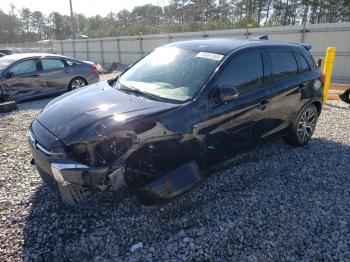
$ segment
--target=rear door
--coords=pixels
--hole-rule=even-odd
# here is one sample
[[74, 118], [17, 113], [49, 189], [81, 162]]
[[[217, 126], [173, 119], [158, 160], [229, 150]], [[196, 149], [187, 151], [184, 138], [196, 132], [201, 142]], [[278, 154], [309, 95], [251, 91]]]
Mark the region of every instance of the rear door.
[[64, 60], [59, 58], [41, 58], [40, 61], [41, 70], [40, 73], [40, 81], [44, 92], [49, 93], [54, 93], [67, 91], [67, 87], [69, 83], [70, 79], [69, 74], [69, 69], [66, 64]]
[[31, 98], [40, 95], [42, 91], [40, 84], [40, 78], [38, 74], [38, 59], [34, 58], [22, 60], [9, 67], [8, 72], [13, 75], [4, 79], [2, 83], [7, 87], [10, 99], [18, 101]]
[[293, 121], [301, 99], [301, 94], [300, 89], [302, 86], [303, 79], [299, 71], [298, 65], [295, 54], [292, 49], [286, 48], [274, 48], [272, 49], [268, 49], [263, 52], [264, 61], [266, 61], [267, 84], [266, 88], [268, 92], [268, 99], [271, 105], [269, 115], [267, 121], [269, 131], [262, 136], [267, 137], [274, 135], [283, 134], [287, 132]]

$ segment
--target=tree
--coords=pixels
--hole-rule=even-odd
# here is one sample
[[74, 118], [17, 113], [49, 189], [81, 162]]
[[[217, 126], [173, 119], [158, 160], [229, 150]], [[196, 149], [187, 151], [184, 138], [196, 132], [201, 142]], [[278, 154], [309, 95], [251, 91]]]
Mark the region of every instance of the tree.
[[118, 11], [117, 18], [118, 22], [119, 20], [119, 25], [124, 28], [126, 28], [129, 24], [130, 22], [131, 24], [132, 18], [131, 14], [128, 10], [124, 9], [119, 12]]
[[27, 8], [22, 8], [20, 12], [20, 17], [21, 21], [25, 28], [26, 33], [28, 33], [30, 28], [31, 18], [31, 11]]
[[45, 19], [43, 15], [40, 11], [34, 11], [31, 16], [32, 20], [31, 20], [34, 31], [36, 31], [38, 38], [38, 39], [42, 39], [42, 28], [45, 24]]
[[[84, 34], [90, 37], [98, 37], [128, 35], [147, 34], [163, 32], [179, 32], [220, 29], [239, 28], [267, 26], [277, 26], [284, 25], [328, 23], [350, 21], [350, 0], [170, 0], [168, 5], [163, 8], [150, 4], [134, 7], [132, 11], [122, 10], [116, 14], [112, 12], [104, 17], [100, 16], [86, 17], [81, 14], [74, 14], [74, 23], [77, 29], [77, 34]], [[70, 17], [54, 12], [45, 17], [39, 10], [33, 12], [27, 8], [22, 8], [16, 15], [14, 5], [7, 14], [0, 9], [0, 42], [29, 41], [51, 38], [60, 40], [71, 38], [70, 30], [71, 26]]]

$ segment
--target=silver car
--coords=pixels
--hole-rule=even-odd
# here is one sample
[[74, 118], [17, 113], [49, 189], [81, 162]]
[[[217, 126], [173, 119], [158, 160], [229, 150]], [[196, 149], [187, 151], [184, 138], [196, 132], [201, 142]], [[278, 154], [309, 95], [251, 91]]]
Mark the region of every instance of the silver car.
[[5, 56], [0, 58], [0, 93], [8, 99], [13, 100], [18, 102], [35, 98], [59, 94], [79, 88], [89, 84], [95, 83], [99, 81], [99, 76], [94, 65], [90, 63], [63, 56], [51, 54], [17, 54]]

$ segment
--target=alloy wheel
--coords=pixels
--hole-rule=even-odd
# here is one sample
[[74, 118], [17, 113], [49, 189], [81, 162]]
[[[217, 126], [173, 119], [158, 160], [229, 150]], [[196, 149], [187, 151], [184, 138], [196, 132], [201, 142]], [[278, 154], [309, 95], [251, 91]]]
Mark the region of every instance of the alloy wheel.
[[307, 141], [311, 136], [314, 130], [316, 123], [316, 117], [315, 112], [311, 109], [313, 108], [308, 108], [302, 115], [298, 124], [297, 135], [300, 142], [303, 143]]
[[73, 81], [71, 85], [71, 90], [73, 90], [86, 86], [86, 83], [81, 79], [77, 79], [73, 80]]

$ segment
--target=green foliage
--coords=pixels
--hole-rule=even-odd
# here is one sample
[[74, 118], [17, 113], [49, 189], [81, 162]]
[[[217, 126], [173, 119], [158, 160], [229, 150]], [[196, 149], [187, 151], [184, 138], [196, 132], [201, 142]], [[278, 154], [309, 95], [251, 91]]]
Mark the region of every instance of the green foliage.
[[[98, 37], [145, 34], [196, 31], [219, 30], [223, 29], [252, 27], [293, 25], [305, 23], [329, 23], [350, 21], [350, 0], [227, 0], [170, 0], [168, 5], [163, 8], [150, 4], [134, 7], [132, 11], [122, 10], [117, 13], [110, 12], [105, 18], [98, 15], [91, 17], [86, 17], [82, 14], [74, 14], [74, 22], [76, 31], [74, 36], [78, 39], [80, 35], [86, 35], [90, 37]], [[35, 41], [43, 39], [55, 39], [59, 40], [72, 38], [71, 25], [71, 17], [54, 12], [45, 17], [40, 11], [31, 12], [27, 7], [17, 11], [13, 5], [8, 15], [0, 10], [0, 42], [7, 43], [30, 41]]]

